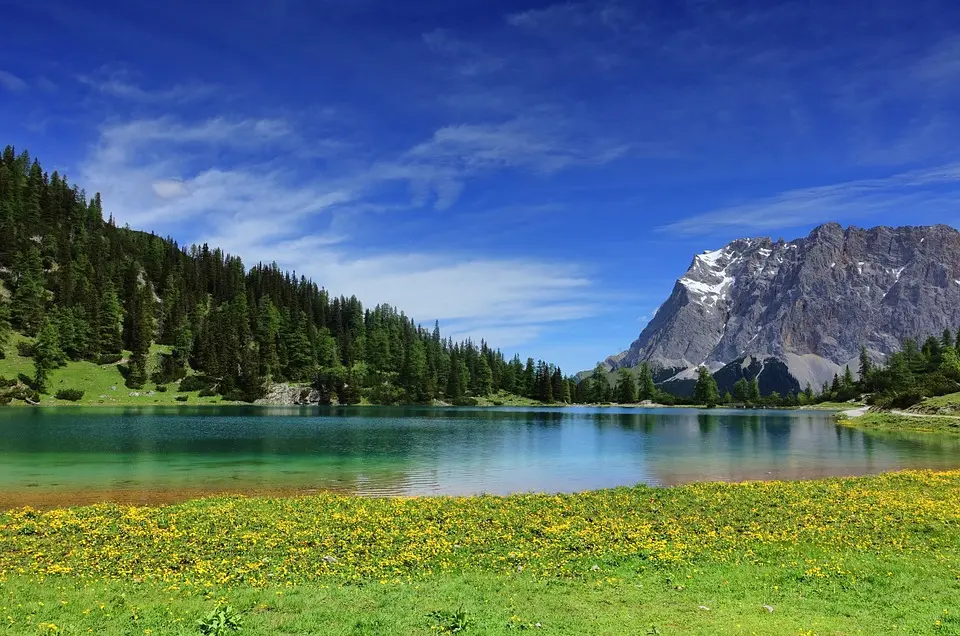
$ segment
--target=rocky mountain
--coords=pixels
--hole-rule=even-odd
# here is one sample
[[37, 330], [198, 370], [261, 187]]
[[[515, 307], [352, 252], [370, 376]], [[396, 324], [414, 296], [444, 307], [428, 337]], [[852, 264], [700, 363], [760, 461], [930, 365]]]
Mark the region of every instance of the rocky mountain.
[[856, 374], [861, 344], [878, 363], [898, 348], [903, 337], [924, 337], [960, 326], [960, 232], [949, 226], [846, 228], [832, 222], [815, 228], [807, 237], [788, 242], [759, 238], [735, 240], [721, 249], [696, 255], [686, 273], [677, 282], [672, 293], [629, 349], [604, 361], [608, 368], [633, 367], [646, 360], [654, 370], [656, 380], [681, 395], [692, 389], [697, 367], [705, 364], [713, 371], [723, 391], [741, 377], [758, 377], [762, 392], [786, 392], [824, 383], [848, 366]]

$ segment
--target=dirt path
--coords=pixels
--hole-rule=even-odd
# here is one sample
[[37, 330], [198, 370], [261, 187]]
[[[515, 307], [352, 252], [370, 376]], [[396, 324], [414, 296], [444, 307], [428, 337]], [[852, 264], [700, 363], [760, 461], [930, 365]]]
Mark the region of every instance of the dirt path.
[[845, 416], [849, 418], [855, 418], [864, 415], [868, 411], [869, 407], [864, 406], [854, 409], [847, 410], [840, 412]]
[[922, 413], [918, 413], [896, 410], [892, 410], [891, 413], [893, 414], [905, 416], [910, 417], [927, 418], [932, 417], [937, 418], [960, 419], [960, 416], [950, 415], [932, 414]]
[[[897, 410], [885, 411], [895, 415], [917, 418], [937, 418], [960, 419], [960, 416], [952, 415], [947, 415], [919, 413]], [[869, 411], [869, 407], [864, 406], [859, 408], [842, 411], [842, 414], [849, 418], [854, 418], [859, 417], [865, 414]]]

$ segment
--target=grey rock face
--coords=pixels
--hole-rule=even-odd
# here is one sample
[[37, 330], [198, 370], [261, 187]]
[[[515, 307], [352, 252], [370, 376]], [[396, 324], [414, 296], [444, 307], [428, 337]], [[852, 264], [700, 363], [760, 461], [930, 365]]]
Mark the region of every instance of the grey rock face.
[[320, 399], [320, 394], [316, 389], [294, 385], [278, 383], [270, 386], [263, 398], [256, 400], [254, 404], [273, 405], [301, 405], [318, 404]]
[[775, 358], [785, 363], [800, 385], [820, 385], [849, 364], [855, 373], [861, 344], [878, 362], [897, 349], [904, 337], [924, 337], [960, 327], [960, 232], [948, 226], [848, 228], [832, 223], [816, 227], [808, 237], [788, 242], [773, 242], [770, 238], [738, 239], [719, 250], [697, 254], [685, 275], [677, 281], [672, 293], [629, 349], [605, 360], [610, 368], [633, 367], [644, 361], [672, 378], [685, 379], [701, 364], [715, 371], [735, 360], [751, 356], [756, 359]]

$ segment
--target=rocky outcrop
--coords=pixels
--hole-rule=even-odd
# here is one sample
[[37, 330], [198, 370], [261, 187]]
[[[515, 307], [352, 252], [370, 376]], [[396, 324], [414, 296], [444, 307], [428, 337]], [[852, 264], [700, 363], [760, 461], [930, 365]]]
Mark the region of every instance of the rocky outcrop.
[[770, 389], [783, 392], [808, 383], [818, 386], [849, 365], [855, 373], [861, 345], [866, 346], [872, 358], [879, 362], [898, 348], [904, 337], [923, 337], [960, 326], [960, 234], [950, 226], [846, 228], [832, 222], [815, 228], [808, 237], [786, 242], [765, 238], [739, 239], [718, 250], [697, 254], [665, 303], [629, 349], [604, 361], [609, 368], [630, 367], [649, 361], [659, 382], [680, 382], [691, 379], [697, 366], [705, 365], [715, 372], [734, 364], [719, 375], [724, 381], [758, 369], [762, 387], [764, 367], [789, 378], [768, 383]]
[[299, 405], [320, 404], [320, 392], [313, 388], [296, 385], [278, 383], [271, 385], [264, 397], [255, 401], [255, 404], [268, 405]]

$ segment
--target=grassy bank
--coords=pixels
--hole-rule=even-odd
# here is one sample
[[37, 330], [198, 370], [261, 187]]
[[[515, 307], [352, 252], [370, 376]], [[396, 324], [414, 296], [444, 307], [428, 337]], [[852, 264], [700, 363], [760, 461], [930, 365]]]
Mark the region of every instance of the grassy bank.
[[857, 417], [849, 418], [842, 417], [838, 418], [841, 424], [855, 428], [877, 430], [893, 432], [919, 432], [949, 434], [960, 434], [960, 418], [929, 416], [920, 417], [888, 412], [868, 412]]
[[[175, 384], [169, 385], [166, 391], [158, 391], [154, 382], [149, 382], [141, 389], [129, 389], [124, 384], [125, 380], [120, 369], [121, 363], [100, 365], [87, 361], [68, 361], [65, 366], [51, 370], [46, 393], [41, 395], [41, 404], [46, 406], [59, 405], [82, 405], [115, 406], [140, 405], [146, 406], [161, 405], [179, 405], [184, 403], [176, 400], [177, 396], [187, 396], [187, 404], [217, 404], [222, 402], [220, 395], [200, 397], [198, 391], [178, 393]], [[18, 342], [33, 340], [15, 332], [4, 350], [5, 357], [0, 360], [0, 377], [15, 379], [21, 374], [32, 378], [35, 370], [32, 358], [19, 355], [16, 346]], [[55, 399], [54, 394], [61, 389], [76, 389], [84, 392], [83, 398], [75, 402]], [[158, 353], [170, 353], [170, 346], [153, 345], [148, 360], [148, 375], [155, 371]], [[131, 354], [123, 351], [124, 360]]]
[[669, 489], [627, 488], [570, 495], [452, 498], [372, 499], [326, 495], [295, 499], [217, 498], [151, 509], [105, 505], [40, 512], [24, 509], [0, 513], [0, 633], [34, 634], [40, 622], [56, 624], [61, 633], [141, 634], [199, 634], [195, 621], [221, 597], [247, 612], [243, 634], [430, 634], [457, 623], [453, 614], [462, 606], [470, 633], [505, 634], [526, 627], [559, 634], [751, 633], [768, 634], [902, 633], [960, 634], [960, 473], [907, 472], [862, 478], [735, 484], [696, 484]]

